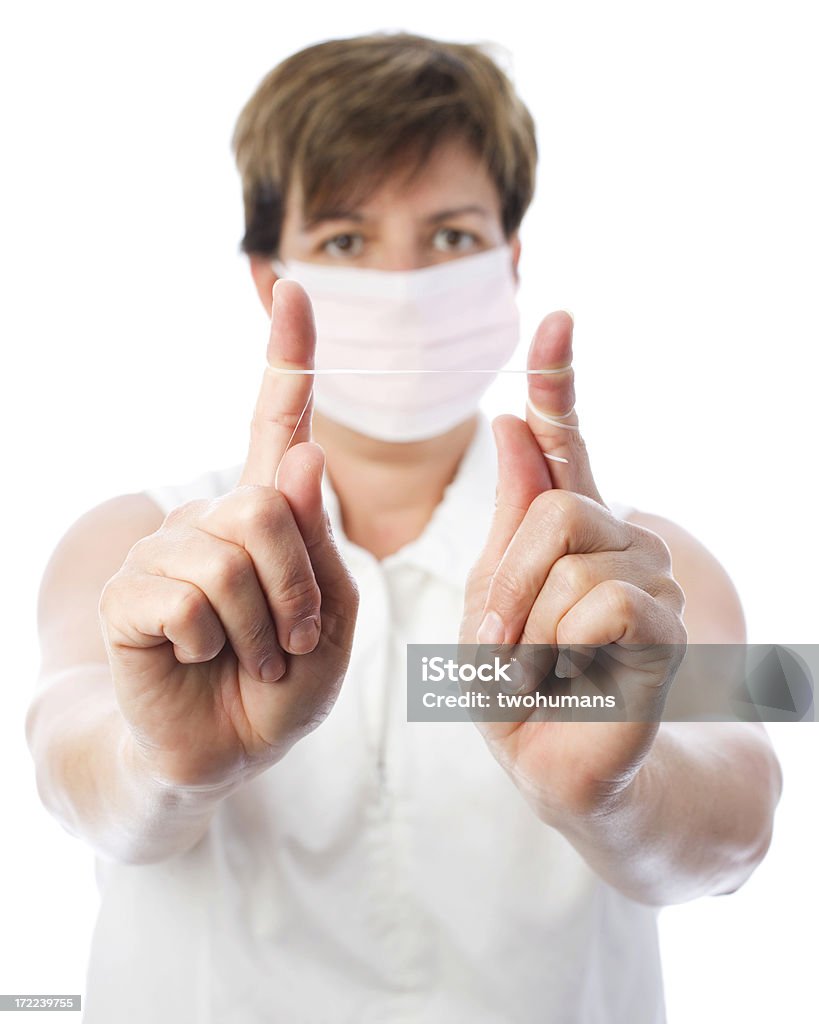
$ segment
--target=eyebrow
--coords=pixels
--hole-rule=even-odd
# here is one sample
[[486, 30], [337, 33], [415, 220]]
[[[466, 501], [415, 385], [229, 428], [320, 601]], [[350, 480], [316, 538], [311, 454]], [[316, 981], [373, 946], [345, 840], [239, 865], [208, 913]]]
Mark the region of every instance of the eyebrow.
[[[322, 223], [330, 221], [347, 220], [362, 223], [368, 219], [357, 211], [338, 208], [320, 211], [304, 222], [304, 230], [311, 231]], [[469, 204], [460, 207], [456, 207], [437, 212], [426, 218], [426, 222], [432, 224], [460, 215], [471, 213], [476, 214], [488, 219], [491, 215], [486, 208], [476, 204]]]

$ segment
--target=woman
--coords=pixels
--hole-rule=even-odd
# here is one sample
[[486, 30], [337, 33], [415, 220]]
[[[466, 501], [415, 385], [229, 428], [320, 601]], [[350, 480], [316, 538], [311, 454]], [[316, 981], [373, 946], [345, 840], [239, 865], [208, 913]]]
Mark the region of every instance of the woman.
[[[102, 902], [89, 965], [86, 1021], [662, 1021], [664, 1014], [656, 930], [656, 907], [741, 886], [767, 850], [780, 784], [778, 764], [761, 725], [658, 722], [686, 642], [744, 642], [741, 604], [722, 567], [694, 538], [666, 519], [606, 504], [597, 489], [574, 409], [570, 315], [547, 315], [531, 341], [525, 417], [501, 416], [491, 429], [478, 404], [492, 373], [410, 373], [406, 370], [498, 370], [515, 346], [519, 226], [532, 197], [536, 156], [534, 124], [507, 78], [482, 49], [399, 33], [325, 42], [295, 54], [268, 74], [241, 114], [234, 139], [245, 199], [247, 253], [256, 290], [272, 319], [267, 358], [245, 462], [183, 484], [112, 498], [74, 523], [54, 552], [41, 587], [42, 681], [27, 724], [45, 806], [96, 851]], [[408, 723], [404, 712], [406, 644], [463, 643], [617, 646], [624, 658], [619, 684], [641, 711], [629, 722]], [[401, 370], [380, 376], [312, 370]], [[572, 677], [579, 668], [559, 661], [556, 673]]]

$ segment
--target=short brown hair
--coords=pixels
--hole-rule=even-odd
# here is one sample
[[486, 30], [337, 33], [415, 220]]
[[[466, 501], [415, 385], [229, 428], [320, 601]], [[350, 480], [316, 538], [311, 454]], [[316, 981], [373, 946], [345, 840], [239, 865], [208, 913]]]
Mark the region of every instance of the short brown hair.
[[301, 187], [306, 217], [346, 199], [349, 203], [359, 201], [400, 163], [408, 160], [408, 176], [418, 170], [438, 142], [462, 137], [471, 144], [497, 186], [506, 238], [517, 230], [534, 193], [537, 150], [534, 121], [505, 73], [487, 51], [487, 44], [449, 43], [403, 32], [386, 32], [318, 43], [291, 55], [269, 72], [241, 112], [231, 141], [244, 188], [245, 234], [240, 248], [249, 254], [277, 255], [287, 194], [294, 179]]

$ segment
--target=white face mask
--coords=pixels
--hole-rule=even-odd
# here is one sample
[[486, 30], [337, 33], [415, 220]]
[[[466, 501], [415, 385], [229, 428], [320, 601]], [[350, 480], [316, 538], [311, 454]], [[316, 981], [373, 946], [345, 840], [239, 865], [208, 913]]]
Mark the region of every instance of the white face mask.
[[[495, 378], [495, 372], [456, 372], [501, 369], [513, 353], [519, 338], [519, 319], [511, 247], [507, 244], [490, 250], [411, 271], [389, 271], [295, 261], [272, 261], [276, 275], [296, 280], [304, 287], [313, 305], [317, 331], [314, 392], [315, 408], [328, 418], [374, 438], [395, 442], [420, 440], [440, 435], [477, 412], [481, 397]], [[344, 373], [323, 372], [342, 369]]]

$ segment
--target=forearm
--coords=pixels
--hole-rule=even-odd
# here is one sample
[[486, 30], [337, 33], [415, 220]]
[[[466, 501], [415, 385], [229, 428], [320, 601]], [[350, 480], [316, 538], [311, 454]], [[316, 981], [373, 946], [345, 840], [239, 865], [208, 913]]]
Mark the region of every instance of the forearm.
[[144, 863], [161, 860], [189, 849], [204, 835], [217, 805], [236, 785], [197, 790], [177, 788], [161, 783], [151, 772], [118, 708], [107, 666], [80, 666], [60, 675], [32, 705], [27, 721], [28, 743], [36, 765], [37, 786], [43, 804], [66, 830], [87, 842], [100, 856], [128, 863]]
[[557, 826], [604, 880], [640, 902], [658, 905], [677, 903], [701, 896], [733, 892], [747, 879], [767, 851], [771, 835], [774, 811], [781, 791], [781, 775], [778, 760], [761, 728], [747, 723], [691, 723], [662, 723], [650, 752], [628, 788], [601, 812], [561, 823]]

